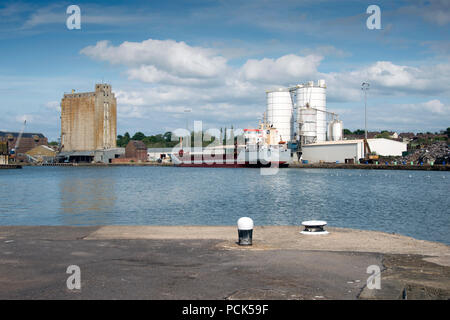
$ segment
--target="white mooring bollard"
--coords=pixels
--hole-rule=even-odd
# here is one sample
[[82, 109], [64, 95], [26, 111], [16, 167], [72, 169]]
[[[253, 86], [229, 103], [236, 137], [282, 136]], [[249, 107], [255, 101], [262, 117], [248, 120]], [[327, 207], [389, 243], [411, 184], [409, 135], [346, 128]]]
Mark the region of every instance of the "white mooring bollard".
[[309, 221], [303, 221], [302, 224], [305, 228], [304, 230], [300, 232], [301, 234], [312, 235], [324, 235], [329, 233], [328, 231], [324, 230], [324, 228], [327, 224], [327, 222], [325, 221], [315, 220], [311, 220]]
[[247, 217], [242, 217], [237, 221], [238, 229], [238, 235], [239, 239], [238, 244], [243, 246], [252, 245], [252, 236], [254, 224], [252, 219]]

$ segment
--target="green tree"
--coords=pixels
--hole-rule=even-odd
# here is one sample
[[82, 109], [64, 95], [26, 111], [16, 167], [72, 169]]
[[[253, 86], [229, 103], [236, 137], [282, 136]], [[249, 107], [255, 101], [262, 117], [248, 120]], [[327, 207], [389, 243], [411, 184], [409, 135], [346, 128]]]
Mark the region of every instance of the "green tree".
[[119, 135], [118, 134], [117, 141], [117, 146], [120, 147], [125, 147], [128, 143], [130, 140], [130, 136], [128, 132], [127, 132], [123, 135], [125, 136]]
[[391, 138], [389, 132], [387, 131], [381, 131], [383, 132], [375, 136], [375, 138], [382, 138], [389, 139]]
[[344, 129], [343, 131], [344, 135], [348, 135], [352, 134], [352, 131], [348, 129]]
[[172, 132], [165, 132], [163, 136], [165, 141], [167, 142], [171, 142], [172, 134]]
[[146, 138], [145, 134], [141, 132], [137, 132], [133, 135], [132, 140], [141, 140], [141, 141], [145, 138]]

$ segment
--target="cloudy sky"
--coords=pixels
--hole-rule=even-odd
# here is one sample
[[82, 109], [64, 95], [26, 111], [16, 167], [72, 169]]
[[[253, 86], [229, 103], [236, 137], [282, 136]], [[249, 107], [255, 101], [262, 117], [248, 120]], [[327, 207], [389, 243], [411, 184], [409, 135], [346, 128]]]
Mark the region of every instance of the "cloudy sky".
[[[360, 83], [369, 82], [371, 86], [368, 96], [368, 126], [370, 130], [435, 131], [450, 127], [450, 0], [361, 1], [353, 0], [330, 1], [324, 0], [168, 1], [123, 1], [27, 2], [1, 0], [0, 5], [0, 130], [20, 130], [21, 124], [27, 118], [27, 132], [42, 132], [53, 141], [59, 136], [59, 103], [65, 91], [93, 91], [95, 83], [110, 82], [118, 100], [118, 133], [142, 131], [148, 135], [186, 127], [186, 121], [203, 120], [204, 127], [255, 127], [265, 109], [265, 90], [324, 78], [327, 83], [327, 108], [340, 114], [346, 128], [355, 129], [364, 127], [364, 106]], [[81, 8], [81, 30], [68, 30], [66, 9], [73, 3]], [[366, 25], [368, 6], [373, 4], [381, 7], [381, 30], [369, 30]]]

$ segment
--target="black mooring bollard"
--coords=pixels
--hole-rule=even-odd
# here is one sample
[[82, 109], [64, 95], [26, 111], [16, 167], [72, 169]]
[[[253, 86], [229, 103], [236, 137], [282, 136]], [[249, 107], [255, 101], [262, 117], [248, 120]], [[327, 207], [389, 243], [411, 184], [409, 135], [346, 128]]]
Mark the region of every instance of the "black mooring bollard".
[[237, 223], [238, 225], [238, 233], [239, 239], [238, 244], [243, 246], [247, 246], [252, 245], [252, 236], [254, 224], [252, 219], [247, 217], [244, 217], [239, 219]]

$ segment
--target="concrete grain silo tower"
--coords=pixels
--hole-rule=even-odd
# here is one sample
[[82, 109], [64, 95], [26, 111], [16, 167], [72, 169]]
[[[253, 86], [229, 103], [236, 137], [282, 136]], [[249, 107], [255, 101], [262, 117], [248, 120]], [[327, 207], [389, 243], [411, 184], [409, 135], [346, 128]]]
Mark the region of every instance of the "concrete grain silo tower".
[[61, 102], [61, 151], [90, 151], [108, 149], [116, 147], [117, 128], [117, 102], [110, 85], [106, 84], [96, 84], [94, 92], [76, 93], [65, 94]]

